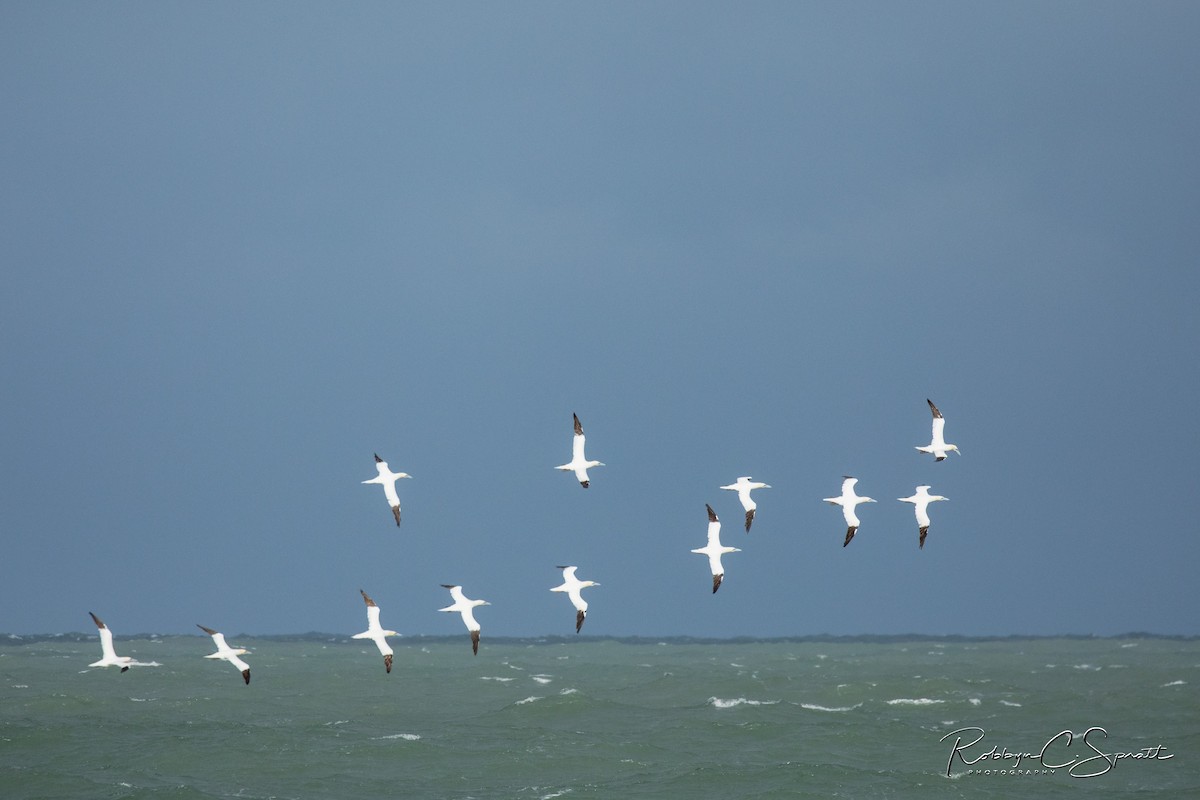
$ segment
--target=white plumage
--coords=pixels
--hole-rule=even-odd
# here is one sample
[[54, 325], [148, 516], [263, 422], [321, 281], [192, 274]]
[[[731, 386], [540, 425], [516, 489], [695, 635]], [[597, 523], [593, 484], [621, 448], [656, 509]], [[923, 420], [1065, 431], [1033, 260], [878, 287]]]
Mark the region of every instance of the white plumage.
[[940, 411], [932, 401], [927, 399], [932, 416], [932, 426], [931, 443], [927, 446], [916, 446], [917, 450], [924, 453], [932, 453], [935, 457], [935, 461], [943, 461], [947, 456], [948, 450], [961, 454], [957, 445], [945, 443], [944, 432], [945, 420]]
[[869, 497], [858, 496], [855, 491], [855, 485], [859, 479], [849, 476], [844, 476], [841, 495], [833, 498], [823, 498], [824, 502], [841, 506], [847, 526], [847, 531], [843, 547], [847, 546], [851, 541], [860, 525], [860, 521], [855, 510], [858, 504], [877, 501]]
[[111, 631], [102, 620], [93, 613], [88, 612], [98, 630], [102, 651], [102, 659], [87, 665], [91, 667], [98, 667], [119, 666], [122, 673], [127, 671], [132, 666], [162, 666], [157, 661], [141, 662], [127, 656], [120, 656], [116, 655]]
[[364, 591], [359, 589], [367, 608], [368, 629], [361, 633], [353, 635], [353, 639], [371, 639], [376, 645], [379, 651], [384, 656], [385, 672], [390, 674], [393, 662], [394, 651], [386, 641], [386, 636], [399, 636], [400, 634], [393, 630], [383, 629], [380, 622], [380, 609], [374, 601]]
[[572, 450], [572, 460], [566, 464], [557, 466], [557, 470], [573, 471], [581, 486], [586, 489], [590, 483], [587, 470], [591, 467], [604, 466], [603, 462], [587, 459], [585, 455], [585, 444], [586, 438], [577, 414], [573, 414], [574, 426], [574, 432]]
[[454, 602], [451, 606], [438, 609], [444, 612], [460, 612], [463, 621], [471, 636], [473, 652], [477, 656], [481, 627], [473, 615], [473, 607], [491, 604], [487, 601], [481, 600], [473, 600], [466, 597], [463, 592], [461, 586], [455, 585], [442, 584], [443, 588], [449, 589]]
[[919, 549], [923, 548], [930, 524], [930, 519], [928, 515], [928, 507], [931, 502], [948, 500], [947, 497], [929, 494], [930, 486], [926, 485], [916, 486], [915, 493], [911, 496], [897, 499], [900, 501], [914, 504], [915, 515], [919, 530]]
[[212, 659], [226, 660], [240, 672], [244, 680], [245, 684], [249, 684], [251, 679], [249, 665], [238, 656], [249, 653], [245, 648], [233, 648], [229, 647], [223, 634], [212, 629], [198, 624], [197, 626], [206, 633], [210, 635], [217, 648], [217, 652], [204, 657]]
[[708, 518], [707, 543], [705, 547], [691, 550], [692, 553], [706, 555], [709, 561], [710, 569], [713, 577], [712, 588], [713, 594], [717, 591], [723, 580], [724, 571], [721, 556], [726, 553], [740, 552], [740, 548], [722, 546], [719, 536], [721, 526], [717, 516], [710, 506], [706, 504]]
[[750, 494], [753, 489], [772, 488], [767, 484], [750, 480], [750, 476], [738, 477], [734, 484], [719, 487], [725, 490], [736, 491], [745, 512], [745, 532], [749, 532], [755, 515], [756, 505]]
[[376, 477], [361, 482], [365, 484], [379, 484], [383, 486], [385, 497], [392, 510], [397, 527], [401, 522], [401, 514], [400, 503], [396, 489], [396, 480], [404, 478], [412, 478], [409, 474], [402, 472], [391, 472], [388, 463], [375, 454], [374, 456], [378, 473]]
[[554, 592], [566, 592], [576, 611], [576, 631], [579, 632], [586, 616], [588, 604], [583, 598], [581, 592], [583, 588], [600, 585], [599, 583], [589, 580], [585, 581], [579, 580], [576, 576], [577, 566], [560, 566], [556, 568], [563, 570], [563, 583], [550, 590]]

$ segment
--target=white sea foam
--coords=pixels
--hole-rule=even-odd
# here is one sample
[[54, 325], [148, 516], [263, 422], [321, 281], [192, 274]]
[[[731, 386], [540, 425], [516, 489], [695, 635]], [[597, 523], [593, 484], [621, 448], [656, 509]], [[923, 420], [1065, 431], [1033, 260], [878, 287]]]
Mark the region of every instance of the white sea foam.
[[408, 733], [400, 733], [396, 734], [374, 737], [371, 738], [375, 740], [401, 740], [414, 741], [422, 739], [420, 735]]
[[741, 705], [759, 706], [766, 705], [775, 705], [780, 701], [764, 701], [752, 700], [745, 698], [725, 699], [714, 697], [710, 697], [708, 702], [714, 707], [723, 709], [735, 707]]
[[570, 695], [579, 693], [579, 690], [574, 688], [567, 688], [560, 691], [560, 695]]
[[1022, 707], [1022, 704], [1001, 699], [1000, 704], [1011, 707]]
[[969, 699], [970, 704], [974, 706], [979, 706], [982, 702], [980, 698], [973, 697]]
[[1162, 685], [1162, 687], [1178, 686], [1182, 685], [1186, 685], [1186, 681], [1182, 680], [1176, 680]]
[[515, 702], [514, 705], [520, 705], [532, 703], [544, 698], [537, 696], [530, 696], [523, 699]]
[[851, 706], [843, 707], [827, 707], [815, 704], [805, 703], [801, 703], [800, 707], [809, 710], [828, 712], [834, 713], [851, 711], [861, 707], [862, 703], [858, 703]]
[[946, 702], [940, 699], [922, 698], [899, 698], [886, 701], [890, 705], [910, 705], [919, 706], [941, 704]]
[[510, 682], [516, 679], [510, 677], [488, 676], [481, 676], [480, 679], [481, 680], [504, 682]]
[[550, 683], [552, 680], [552, 676], [547, 675], [543, 674], [540, 674], [531, 676], [532, 680], [544, 685]]
[[1103, 669], [1099, 666], [1095, 666], [1090, 664], [1085, 663], [1083, 664], [1079, 664], [1073, 665], [1073, 668], [1078, 670], [1097, 671]]

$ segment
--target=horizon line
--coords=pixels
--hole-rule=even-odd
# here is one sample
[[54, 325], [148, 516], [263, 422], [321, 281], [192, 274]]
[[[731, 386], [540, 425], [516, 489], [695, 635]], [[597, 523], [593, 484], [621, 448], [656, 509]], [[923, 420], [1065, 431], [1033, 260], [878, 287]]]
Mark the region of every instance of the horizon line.
[[[847, 642], [958, 641], [980, 642], [1061, 639], [1093, 639], [1098, 640], [1135, 639], [1200, 640], [1200, 634], [1158, 633], [1143, 631], [1130, 631], [1116, 634], [1072, 633], [1038, 634], [1019, 633], [999, 634], [929, 634], [912, 632], [897, 634], [806, 634], [767, 636], [708, 636], [681, 634], [661, 635], [626, 635], [548, 634], [521, 636], [501, 635], [487, 637], [493, 643], [557, 643], [574, 641], [627, 643], [632, 644], [655, 643], [698, 643]], [[301, 633], [261, 634], [237, 633], [230, 638], [290, 641], [355, 642], [352, 634], [310, 631]], [[16, 634], [0, 632], [0, 645], [53, 640], [89, 641], [98, 638], [96, 633], [74, 631], [61, 633]], [[175, 638], [193, 638], [199, 634], [142, 632], [131, 634], [115, 634], [114, 640], [133, 641]], [[398, 634], [394, 642], [401, 645], [408, 641], [454, 642], [460, 640], [461, 635], [445, 634]]]

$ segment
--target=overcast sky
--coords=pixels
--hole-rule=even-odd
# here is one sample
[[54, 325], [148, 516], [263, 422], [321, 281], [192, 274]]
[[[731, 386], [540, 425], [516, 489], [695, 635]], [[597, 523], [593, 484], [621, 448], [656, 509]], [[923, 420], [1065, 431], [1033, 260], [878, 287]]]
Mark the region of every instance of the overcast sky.
[[[357, 632], [365, 627], [360, 587], [382, 606], [384, 624], [405, 634], [461, 634], [444, 582], [493, 603], [477, 612], [485, 636], [572, 634], [574, 619], [554, 565], [571, 564], [595, 581], [585, 635], [736, 636], [830, 634], [1200, 634], [1194, 593], [1200, 558], [1200, 147], [1200, 7], [1193, 3], [124, 3], [40, 3], [0, 5], [0, 632], [90, 631], [89, 609], [120, 633], [194, 633], [197, 621], [233, 633]], [[552, 467], [570, 460], [573, 411], [582, 419], [594, 468], [590, 490]], [[723, 518], [726, 577], [716, 596], [704, 557], [707, 502]], [[373, 452], [415, 477], [400, 483], [404, 525], [397, 529], [374, 476]], [[836, 496], [844, 473], [860, 477], [862, 527], [848, 548]], [[896, 501], [924, 483], [943, 496], [922, 551], [911, 506]], [[930, 437], [930, 397], [962, 452], [939, 464], [914, 450]], [[717, 488], [744, 474], [767, 482], [750, 535], [735, 495]]]

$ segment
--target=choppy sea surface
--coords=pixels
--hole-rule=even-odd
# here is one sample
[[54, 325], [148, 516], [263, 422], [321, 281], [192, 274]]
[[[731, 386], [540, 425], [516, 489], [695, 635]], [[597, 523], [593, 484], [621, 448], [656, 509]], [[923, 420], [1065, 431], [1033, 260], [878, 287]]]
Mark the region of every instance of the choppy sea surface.
[[10, 639], [0, 646], [0, 798], [710, 798], [1200, 797], [1200, 640], [1168, 638], [838, 641], [629, 642], [612, 640], [484, 641], [476, 658], [465, 635], [452, 640], [395, 639], [395, 666], [389, 676], [371, 642], [315, 637], [304, 640], [228, 638], [251, 651], [252, 682], [248, 687], [231, 665], [201, 658], [212, 650], [207, 636], [118, 639], [117, 652], [163, 665], [119, 671], [86, 667], [99, 657], [98, 640]]

